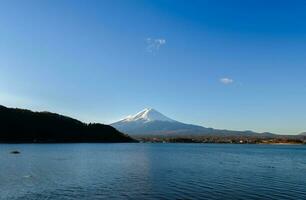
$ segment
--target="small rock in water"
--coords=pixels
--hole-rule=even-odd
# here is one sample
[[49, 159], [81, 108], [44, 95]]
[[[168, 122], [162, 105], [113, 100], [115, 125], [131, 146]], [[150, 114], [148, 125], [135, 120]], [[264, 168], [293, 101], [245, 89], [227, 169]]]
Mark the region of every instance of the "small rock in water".
[[16, 150], [14, 151], [9, 152], [12, 154], [20, 154], [20, 152]]

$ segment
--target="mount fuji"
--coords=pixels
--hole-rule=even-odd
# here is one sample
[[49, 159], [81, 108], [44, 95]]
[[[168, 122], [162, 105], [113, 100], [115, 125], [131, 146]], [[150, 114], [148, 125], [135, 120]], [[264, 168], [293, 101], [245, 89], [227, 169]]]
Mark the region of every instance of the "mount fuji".
[[136, 121], [140, 122], [140, 121], [144, 123], [156, 121], [177, 122], [176, 121], [169, 118], [162, 114], [156, 110], [151, 108], [147, 108], [139, 112], [134, 115], [131, 115], [120, 121], [121, 122], [131, 122]]
[[128, 134], [132, 136], [190, 136], [213, 135], [242, 135], [246, 136], [257, 135], [259, 134], [251, 131], [240, 131], [222, 130], [204, 127], [196, 125], [188, 124], [183, 123], [172, 119], [164, 115], [156, 110], [151, 108], [147, 108], [139, 112], [134, 115], [127, 116], [127, 117], [117, 122], [109, 124], [114, 127], [120, 131]]

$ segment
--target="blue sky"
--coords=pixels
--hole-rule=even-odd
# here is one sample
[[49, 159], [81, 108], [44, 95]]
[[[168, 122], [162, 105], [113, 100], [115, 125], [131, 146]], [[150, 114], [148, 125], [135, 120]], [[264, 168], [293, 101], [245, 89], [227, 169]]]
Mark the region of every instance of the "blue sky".
[[294, 134], [306, 131], [306, 11], [306, 1], [300, 0], [284, 1], [264, 0], [174, 1], [163, 1], [157, 0], [147, 1], [129, 0], [100, 1], [54, 0], [50, 1], [30, 0], [25, 1], [7, 0], [0, 3], [0, 104], [11, 107], [21, 107], [36, 110], [47, 110], [72, 116], [87, 122], [91, 121], [109, 123], [148, 107], [152, 107], [170, 117], [183, 122], [197, 124], [209, 127], [243, 130], [267, 131], [284, 134]]

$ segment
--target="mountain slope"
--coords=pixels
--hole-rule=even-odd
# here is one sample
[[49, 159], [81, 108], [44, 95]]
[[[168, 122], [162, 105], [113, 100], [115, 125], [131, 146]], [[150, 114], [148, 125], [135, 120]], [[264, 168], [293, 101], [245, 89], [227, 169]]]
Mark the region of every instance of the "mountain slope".
[[119, 121], [110, 125], [123, 132], [131, 135], [138, 136], [186, 136], [193, 135], [191, 136], [210, 135], [224, 135], [229, 136], [233, 135], [237, 136], [241, 135], [245, 136], [262, 135], [268, 136], [274, 134], [267, 133], [263, 134], [259, 134], [251, 131], [240, 131], [222, 130], [210, 128], [207, 128], [200, 126], [189, 124], [182, 123], [169, 118], [165, 116], [159, 112], [153, 109], [146, 109], [134, 115], [126, 117], [125, 119]]
[[125, 122], [140, 121], [146, 123], [146, 122], [155, 121], [160, 121], [175, 122], [175, 120], [173, 120], [167, 117], [154, 109], [150, 108], [147, 108], [139, 112], [134, 115], [129, 116], [124, 119], [118, 122]]
[[45, 112], [33, 112], [28, 110], [7, 108], [3, 106], [0, 106], [0, 142], [132, 142], [134, 140], [118, 131], [109, 125], [95, 124], [86, 124], [77, 120], [64, 116], [53, 113]]

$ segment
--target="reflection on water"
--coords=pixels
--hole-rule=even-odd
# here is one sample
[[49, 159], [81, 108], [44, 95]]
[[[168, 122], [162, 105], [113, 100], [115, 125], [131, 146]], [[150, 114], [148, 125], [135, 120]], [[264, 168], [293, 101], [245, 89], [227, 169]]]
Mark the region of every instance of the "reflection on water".
[[[0, 144], [0, 199], [100, 199], [260, 199], [306, 199], [306, 146], [233, 145], [193, 144], [8, 144]], [[19, 150], [21, 154], [9, 154], [13, 150]]]

